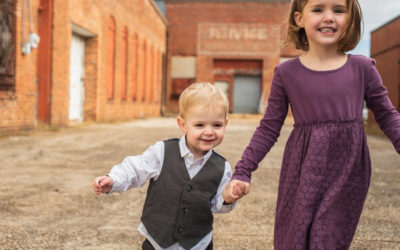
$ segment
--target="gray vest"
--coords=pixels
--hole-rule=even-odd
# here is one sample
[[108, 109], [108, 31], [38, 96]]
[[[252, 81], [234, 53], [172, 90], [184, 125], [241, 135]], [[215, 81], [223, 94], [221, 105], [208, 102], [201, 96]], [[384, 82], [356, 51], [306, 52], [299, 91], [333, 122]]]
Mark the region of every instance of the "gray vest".
[[191, 180], [187, 171], [183, 158], [181, 158], [178, 139], [164, 141], [165, 147], [164, 161], [161, 172], [157, 180], [151, 179], [149, 185], [141, 219], [142, 222], [151, 236], [161, 247], [166, 248], [177, 242], [186, 249], [190, 249], [212, 230], [213, 219], [213, 215], [211, 211], [211, 201], [216, 193], [223, 176], [225, 167], [225, 159], [221, 156], [214, 152], [206, 163], [196, 176]]

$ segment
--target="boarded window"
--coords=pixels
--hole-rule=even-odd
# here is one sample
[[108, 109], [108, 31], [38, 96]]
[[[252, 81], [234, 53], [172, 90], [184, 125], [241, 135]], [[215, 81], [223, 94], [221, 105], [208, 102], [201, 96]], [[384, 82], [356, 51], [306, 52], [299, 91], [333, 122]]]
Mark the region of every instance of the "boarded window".
[[146, 63], [147, 65], [147, 57], [146, 52], [147, 54], [146, 44], [146, 40], [143, 41], [142, 50], [142, 71], [141, 88], [141, 101], [144, 101], [145, 99], [146, 88], [147, 72]]
[[191, 57], [173, 56], [172, 59], [171, 63], [172, 68], [171, 71], [171, 76], [173, 79], [178, 78], [196, 78], [196, 57]]
[[15, 86], [15, 21], [16, 23], [15, 16], [16, 0], [2, 0], [0, 3], [0, 53], [0, 90], [13, 90]]
[[112, 16], [109, 20], [108, 33], [108, 48], [107, 54], [108, 58], [107, 69], [107, 99], [112, 100], [114, 95], [115, 69], [115, 28], [116, 30], [115, 20]]
[[137, 34], [135, 34], [133, 40], [133, 47], [132, 66], [132, 100], [134, 100], [134, 102], [137, 98], [137, 85], [138, 67], [138, 38]]
[[127, 27], [124, 27], [123, 33], [122, 48], [122, 71], [123, 75], [122, 77], [121, 94], [121, 98], [122, 100], [126, 100], [127, 94], [126, 95], [127, 83], [127, 74], [128, 54], [128, 31]]
[[150, 102], [154, 101], [153, 100], [153, 96], [154, 82], [154, 71], [153, 73], [154, 67], [154, 50], [153, 45], [151, 45], [150, 54], [149, 62], [150, 70], [150, 77], [148, 86], [149, 88], [148, 92], [148, 96], [147, 100]]
[[156, 88], [155, 95], [155, 102], [158, 103], [160, 102], [161, 84], [161, 52], [158, 50], [157, 49], [156, 56], [156, 85], [155, 83]]

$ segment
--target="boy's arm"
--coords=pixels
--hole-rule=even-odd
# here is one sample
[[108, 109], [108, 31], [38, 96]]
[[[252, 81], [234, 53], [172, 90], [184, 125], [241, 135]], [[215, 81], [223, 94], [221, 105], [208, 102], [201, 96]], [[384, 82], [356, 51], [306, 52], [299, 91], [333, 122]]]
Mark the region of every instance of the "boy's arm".
[[211, 211], [214, 213], [227, 213], [231, 211], [235, 206], [236, 204], [235, 202], [231, 204], [226, 204], [224, 203], [224, 199], [222, 194], [226, 185], [230, 182], [232, 176], [232, 172], [230, 164], [226, 161], [225, 164], [225, 169], [224, 174], [217, 191], [216, 195], [213, 197], [212, 202], [212, 206]]
[[109, 193], [116, 192], [122, 192], [135, 187], [140, 187], [144, 185], [146, 181], [152, 178], [157, 178], [160, 174], [164, 158], [164, 145], [163, 141], [160, 141], [146, 149], [146, 150], [142, 155], [132, 156], [127, 157], [123, 160], [121, 164], [115, 165], [111, 170], [108, 176], [112, 178], [113, 182], [113, 186]]
[[113, 185], [113, 179], [108, 176], [100, 176], [96, 178], [95, 179], [93, 183], [93, 189], [96, 194], [107, 193], [110, 191]]
[[243, 196], [248, 194], [250, 190], [250, 183], [238, 180], [231, 180], [226, 186], [223, 192], [223, 196], [225, 203], [232, 203], [236, 201], [242, 197]]

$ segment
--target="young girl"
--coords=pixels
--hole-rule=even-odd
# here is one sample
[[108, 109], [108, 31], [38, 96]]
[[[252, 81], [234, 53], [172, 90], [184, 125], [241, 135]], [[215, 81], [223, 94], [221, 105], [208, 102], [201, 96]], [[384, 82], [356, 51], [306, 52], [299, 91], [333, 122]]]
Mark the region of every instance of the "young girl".
[[355, 47], [360, 38], [361, 11], [357, 0], [294, 0], [291, 7], [287, 39], [305, 52], [300, 57], [280, 64], [276, 67], [266, 112], [236, 167], [231, 183], [225, 188], [224, 195], [225, 201], [231, 202], [248, 193], [252, 173], [277, 140], [290, 104], [295, 122], [294, 128], [287, 142], [284, 154], [279, 184], [275, 223], [274, 244], [276, 250], [287, 249], [348, 249], [352, 240], [359, 220], [370, 183], [371, 165], [365, 132], [363, 127], [362, 112], [364, 101], [373, 112], [380, 127], [392, 142], [396, 149], [400, 154], [400, 116], [387, 97], [387, 92], [376, 69], [374, 60], [361, 56], [344, 54]]

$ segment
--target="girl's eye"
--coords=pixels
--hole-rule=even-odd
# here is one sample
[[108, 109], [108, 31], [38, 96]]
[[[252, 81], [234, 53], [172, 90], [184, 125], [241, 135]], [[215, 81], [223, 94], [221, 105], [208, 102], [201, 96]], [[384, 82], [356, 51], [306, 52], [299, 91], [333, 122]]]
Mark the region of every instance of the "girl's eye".
[[337, 9], [333, 11], [336, 13], [346, 13], [346, 10], [344, 9]]
[[322, 9], [320, 8], [316, 8], [312, 9], [312, 12], [322, 12]]
[[223, 126], [222, 124], [214, 124], [214, 128], [215, 127], [219, 128]]
[[196, 124], [193, 126], [198, 127], [203, 127], [203, 124]]

